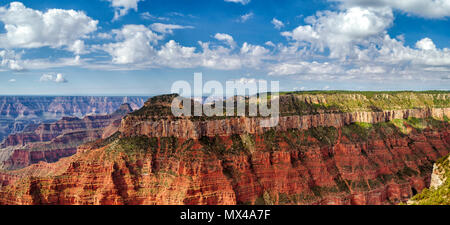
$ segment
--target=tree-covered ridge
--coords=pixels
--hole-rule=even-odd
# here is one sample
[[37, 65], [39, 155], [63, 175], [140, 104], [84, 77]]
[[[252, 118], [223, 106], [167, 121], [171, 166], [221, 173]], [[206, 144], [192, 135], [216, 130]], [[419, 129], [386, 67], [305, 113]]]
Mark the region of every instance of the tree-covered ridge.
[[445, 108], [450, 107], [450, 91], [425, 91], [421, 92], [403, 91], [386, 91], [382, 92], [372, 91], [321, 91], [307, 91], [305, 92], [286, 92], [280, 93], [280, 111], [286, 113], [290, 112], [295, 113], [301, 112], [305, 113], [310, 112], [327, 112], [331, 111], [340, 112], [371, 111], [393, 110], [400, 109], [429, 108]]
[[[389, 110], [414, 109], [423, 108], [450, 108], [450, 91], [423, 91], [419, 92], [407, 91], [385, 91], [381, 92], [375, 91], [303, 91], [299, 92], [279, 92], [279, 98], [280, 116], [295, 115], [305, 115], [321, 113], [360, 112], [367, 112]], [[155, 117], [171, 117], [171, 103], [174, 98], [178, 96], [177, 94], [169, 94], [150, 98], [141, 109], [130, 114], [136, 116]], [[247, 116], [252, 104], [259, 104], [259, 101], [247, 97], [244, 98]], [[223, 104], [224, 112], [223, 116], [225, 115], [226, 101], [230, 101], [233, 98], [229, 98], [220, 103], [215, 104]], [[193, 115], [194, 105], [194, 101], [190, 100], [192, 104], [191, 110]], [[274, 97], [269, 94], [268, 98]], [[201, 103], [195, 102], [198, 106]], [[237, 107], [235, 102], [235, 112]]]

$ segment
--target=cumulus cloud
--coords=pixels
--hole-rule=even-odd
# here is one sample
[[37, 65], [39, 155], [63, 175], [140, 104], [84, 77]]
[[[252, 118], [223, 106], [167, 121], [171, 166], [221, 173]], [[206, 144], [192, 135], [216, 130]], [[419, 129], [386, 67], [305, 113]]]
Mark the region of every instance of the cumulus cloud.
[[223, 41], [227, 43], [230, 47], [234, 48], [236, 45], [235, 41], [234, 41], [233, 37], [228, 34], [220, 33], [216, 33], [214, 37], [216, 39], [220, 41]]
[[275, 18], [273, 18], [271, 22], [274, 26], [276, 29], [282, 29], [280, 28], [284, 27], [284, 23], [281, 21]]
[[1, 64], [0, 65], [6, 67], [11, 70], [18, 71], [24, 70], [24, 68], [22, 64], [21, 56], [20, 54], [16, 54], [15, 51], [11, 50], [1, 50], [0, 53]]
[[142, 1], [144, 0], [108, 0], [111, 4], [111, 5], [114, 9], [114, 16], [113, 20], [116, 20], [125, 15], [128, 14], [129, 10], [133, 9], [133, 10], [137, 11], [138, 9], [138, 2]]
[[48, 73], [44, 74], [40, 77], [40, 81], [43, 82], [51, 82], [60, 83], [64, 83], [68, 82], [64, 77], [64, 75], [60, 73], [55, 74], [51, 73]]
[[189, 26], [185, 26], [173, 24], [166, 24], [158, 23], [154, 23], [150, 25], [150, 28], [155, 31], [164, 34], [173, 34], [173, 30], [180, 29], [191, 29], [195, 27]]
[[450, 1], [446, 0], [397, 0], [393, 1], [389, 0], [331, 0], [336, 1], [343, 3], [343, 7], [351, 7], [355, 6], [368, 7], [389, 7], [393, 9], [399, 10], [408, 14], [415, 15], [427, 18], [441, 18], [450, 16]]
[[253, 45], [246, 42], [241, 46], [240, 53], [243, 57], [248, 59], [246, 59], [246, 63], [253, 67], [257, 67], [261, 65], [261, 61], [268, 55], [269, 51], [269, 50], [261, 46], [257, 45]]
[[378, 61], [380, 61], [386, 64], [390, 63], [397, 64], [411, 64], [414, 66], [445, 66], [450, 67], [450, 49], [446, 48], [442, 49], [437, 49], [430, 38], [425, 38], [417, 42], [415, 46], [419, 49], [414, 49], [404, 45], [402, 41], [389, 37], [389, 35], [385, 35], [380, 48], [376, 50], [377, 55], [374, 58]]
[[391, 26], [393, 21], [393, 15], [391, 10], [387, 8], [375, 9], [368, 9], [357, 7], [353, 7], [340, 12], [336, 12], [328, 11], [318, 12], [316, 16], [307, 17], [305, 20], [310, 25], [299, 26], [291, 32], [283, 32], [282, 35], [296, 41], [310, 44], [312, 48], [322, 51], [326, 48], [330, 50], [332, 58], [345, 57], [349, 55], [356, 44], [368, 44], [369, 39], [383, 34], [387, 28]]
[[20, 2], [11, 2], [8, 7], [0, 7], [0, 20], [4, 25], [6, 33], [0, 34], [0, 48], [37, 48], [47, 46], [53, 48], [59, 48], [64, 47], [71, 51], [73, 51], [77, 54], [84, 52], [84, 44], [81, 39], [86, 38], [87, 35], [97, 30], [98, 21], [90, 18], [84, 12], [71, 10], [54, 9], [50, 9], [44, 12], [27, 8]]
[[290, 42], [287, 46], [280, 44], [274, 47], [277, 51], [277, 62], [268, 66], [270, 75], [285, 75], [307, 80], [344, 80], [348, 79], [387, 80], [399, 79], [408, 80], [414, 79], [427, 80], [435, 80], [447, 75], [450, 70], [450, 48], [438, 49], [430, 38], [424, 37], [416, 42], [414, 47], [405, 46], [404, 36], [390, 37], [387, 31], [394, 21], [392, 8], [385, 5], [372, 6], [351, 5], [346, 7], [341, 7], [339, 11], [321, 11], [305, 19], [306, 25], [299, 26], [292, 31], [282, 32], [281, 35], [286, 37]]
[[251, 0], [223, 0], [226, 2], [239, 3], [243, 5], [245, 5], [249, 3], [250, 3]]
[[117, 42], [110, 43], [104, 44], [101, 48], [110, 54], [114, 63], [119, 64], [125, 64], [136, 63], [151, 60], [155, 50], [154, 49], [153, 45], [157, 43], [161, 38], [161, 37], [153, 32], [145, 26], [141, 25], [125, 25], [122, 29], [118, 30], [113, 30], [113, 33], [116, 37]]
[[424, 50], [436, 50], [436, 47], [432, 40], [429, 38], [424, 38], [415, 43], [416, 48]]
[[16, 81], [16, 79], [13, 78], [8, 81], [11, 83], [17, 82]]
[[[397, 79], [406, 80], [416, 79], [425, 80], [435, 80], [447, 75], [450, 70], [450, 49], [445, 48], [441, 49], [436, 48], [431, 39], [425, 38], [416, 42], [416, 48], [405, 46], [404, 41], [391, 37], [383, 32], [383, 36], [378, 36], [364, 45], [360, 44], [351, 45], [350, 52], [357, 57], [346, 58], [344, 61], [339, 58], [335, 58], [331, 57], [331, 53], [327, 54], [320, 53], [314, 54], [308, 54], [312, 51], [304, 47], [300, 48], [296, 45], [289, 47], [285, 47], [278, 53], [279, 62], [269, 66], [269, 75], [285, 75], [294, 77], [305, 80], [345, 80], [350, 79], [379, 80], [393, 80]], [[317, 59], [321, 61], [309, 61], [312, 59]]]
[[85, 44], [83, 40], [76, 40], [73, 44], [69, 45], [67, 49], [68, 50], [76, 54], [77, 55], [88, 53], [88, 49], [87, 51], [86, 48]]
[[157, 53], [158, 56], [152, 65], [157, 66], [162, 66], [174, 68], [191, 68], [202, 67], [223, 70], [232, 70], [241, 68], [245, 65], [245, 60], [238, 54], [233, 54], [231, 48], [220, 46], [215, 47], [217, 48], [211, 48], [209, 43], [199, 42], [200, 48], [182, 46], [178, 43], [170, 39]]
[[[96, 47], [96, 49], [103, 50], [111, 55], [113, 64], [119, 65], [128, 64], [132, 69], [162, 67], [177, 68], [191, 68], [202, 67], [223, 70], [228, 70], [239, 69], [245, 67], [258, 67], [262, 65], [263, 60], [269, 57], [269, 51], [265, 48], [261, 46], [244, 43], [241, 48], [236, 49], [237, 45], [229, 34], [217, 33], [214, 37], [218, 40], [226, 42], [227, 46], [215, 46], [211, 47], [209, 42], [198, 42], [200, 47], [183, 46], [172, 39], [161, 45], [156, 44], [164, 37], [155, 33], [147, 27], [140, 25], [125, 25], [122, 29], [113, 31], [115, 38], [115, 42], [107, 43]], [[108, 65], [97, 65], [104, 68]], [[112, 69], [121, 69], [113, 66]]]
[[56, 76], [54, 81], [57, 83], [66, 83], [67, 81], [61, 73], [58, 73]]
[[161, 49], [155, 54], [158, 56], [155, 62], [152, 62], [160, 66], [166, 66], [174, 68], [191, 68], [199, 65], [199, 61], [200, 55], [195, 52], [197, 48], [193, 47], [188, 47], [182, 46], [178, 43], [173, 40], [171, 40], [161, 47]]

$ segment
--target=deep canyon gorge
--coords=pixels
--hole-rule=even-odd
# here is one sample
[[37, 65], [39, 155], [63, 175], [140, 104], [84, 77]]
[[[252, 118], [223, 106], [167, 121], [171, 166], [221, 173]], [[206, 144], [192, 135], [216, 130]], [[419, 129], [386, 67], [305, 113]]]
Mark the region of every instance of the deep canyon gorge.
[[[449, 124], [450, 108], [449, 92], [301, 92], [279, 93], [281, 119], [276, 127], [263, 129], [260, 125], [262, 117], [175, 117], [170, 114], [170, 102], [176, 95], [157, 96], [147, 100], [140, 109], [131, 112], [130, 106], [115, 118], [113, 111], [99, 118], [88, 116], [83, 119], [63, 119], [10, 135], [2, 144], [1, 154], [9, 156], [2, 157], [0, 176], [0, 204], [232, 204], [396, 204], [403, 203], [426, 188], [430, 186], [434, 163], [450, 153], [450, 128]], [[54, 151], [55, 143], [60, 140], [64, 143], [74, 143], [66, 155]], [[82, 124], [83, 132], [54, 132], [68, 124]], [[22, 150], [5, 152], [15, 146], [21, 146]], [[44, 160], [48, 155], [57, 155], [51, 160]]]

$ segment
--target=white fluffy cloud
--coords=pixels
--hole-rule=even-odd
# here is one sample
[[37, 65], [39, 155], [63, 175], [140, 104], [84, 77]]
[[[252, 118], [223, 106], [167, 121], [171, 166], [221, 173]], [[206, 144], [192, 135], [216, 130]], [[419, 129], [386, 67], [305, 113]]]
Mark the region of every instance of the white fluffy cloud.
[[386, 34], [383, 40], [382, 45], [376, 52], [374, 59], [381, 62], [385, 64], [411, 64], [414, 66], [439, 66], [450, 67], [450, 49], [446, 48], [442, 49], [437, 49], [431, 39], [425, 38], [421, 40], [416, 43], [416, 49], [411, 48], [404, 45], [403, 41], [391, 38]]
[[234, 48], [236, 45], [235, 41], [234, 41], [233, 37], [227, 34], [221, 33], [216, 33], [214, 37], [216, 39], [220, 41], [223, 41], [227, 43], [230, 47]]
[[393, 23], [393, 15], [391, 10], [387, 8], [373, 9], [369, 9], [357, 7], [353, 7], [340, 12], [332, 12], [330, 11], [318, 12], [316, 16], [306, 18], [306, 21], [309, 25], [300, 26], [290, 32], [283, 32], [282, 35], [290, 38], [295, 41], [302, 42], [310, 44], [312, 48], [322, 51], [328, 47], [332, 58], [345, 57], [351, 53], [352, 49], [355, 44], [367, 44], [370, 38], [381, 34]]
[[0, 65], [6, 67], [11, 70], [18, 71], [24, 70], [24, 68], [22, 65], [21, 57], [20, 54], [16, 54], [13, 50], [1, 50], [0, 53], [1, 64]]
[[249, 3], [250, 3], [251, 0], [223, 0], [226, 2], [241, 3], [239, 4], [245, 5]]
[[450, 17], [450, 1], [446, 0], [331, 0], [333, 1], [337, 1], [342, 3], [344, 7], [351, 7], [355, 6], [368, 7], [388, 7], [399, 10], [406, 13], [423, 17], [428, 18], [435, 18]]
[[150, 25], [150, 28], [155, 31], [164, 34], [173, 34], [173, 30], [178, 29], [191, 29], [195, 27], [189, 26], [185, 26], [173, 24], [166, 24], [158, 23], [154, 23]]
[[284, 23], [281, 21], [275, 18], [273, 18], [271, 22], [274, 26], [276, 29], [282, 29], [280, 28], [284, 27]]
[[245, 59], [246, 63], [247, 64], [253, 67], [257, 67], [260, 66], [263, 59], [267, 58], [269, 52], [270, 51], [265, 48], [261, 46], [257, 45], [253, 45], [246, 42], [241, 46], [240, 52], [241, 56]]
[[[329, 81], [334, 80], [356, 79], [375, 80], [386, 80], [405, 79], [438, 80], [442, 77], [448, 76], [450, 69], [450, 49], [446, 48], [440, 49], [436, 48], [432, 40], [428, 38], [423, 38], [417, 42], [415, 48], [406, 46], [403, 40], [389, 37], [389, 34], [385, 34], [381, 37], [373, 39], [366, 45], [355, 44], [350, 48], [352, 54], [357, 56], [344, 60], [333, 58], [326, 54], [310, 54], [311, 50], [306, 48], [299, 48], [295, 44], [291, 47], [283, 47], [278, 54], [279, 62], [269, 66], [269, 75], [284, 75], [293, 76], [299, 79], [310, 80], [325, 80]], [[311, 61], [311, 59], [317, 59], [323, 62]]]
[[137, 11], [138, 9], [138, 2], [139, 2], [144, 0], [107, 0], [112, 3], [111, 4], [111, 5], [114, 9], [114, 16], [113, 20], [116, 20], [125, 15], [128, 14], [129, 10], [133, 9], [133, 10]]
[[67, 81], [61, 73], [58, 73], [56, 76], [54, 81], [58, 83], [63, 83], [67, 82]]
[[102, 49], [109, 53], [112, 57], [113, 62], [117, 64], [124, 64], [137, 63], [145, 61], [152, 60], [152, 56], [154, 55], [154, 49], [153, 45], [157, 43], [161, 38], [161, 37], [156, 34], [146, 27], [142, 25], [125, 25], [122, 29], [118, 30], [113, 30], [114, 35], [115, 34], [117, 42], [104, 44]]
[[198, 49], [194, 47], [184, 47], [172, 40], [164, 45], [157, 53], [158, 56], [153, 63], [153, 66], [163, 66], [175, 68], [191, 68], [202, 67], [223, 70], [231, 70], [240, 69], [245, 67], [249, 67], [253, 68], [261, 66], [263, 59], [267, 57], [268, 50], [263, 47], [256, 45], [251, 45], [247, 43], [243, 44], [239, 51], [234, 51], [232, 47], [217, 46], [212, 48], [209, 43], [199, 42], [200, 48]]
[[424, 38], [415, 43], [416, 48], [424, 50], [436, 50], [436, 47], [432, 40], [429, 38]]
[[394, 21], [392, 8], [382, 4], [376, 6], [372, 5], [357, 4], [355, 5], [346, 5], [339, 11], [325, 11], [317, 12], [315, 16], [305, 18], [306, 25], [301, 25], [291, 31], [280, 33], [291, 41], [288, 46], [278, 44], [274, 48], [278, 50], [277, 56], [278, 60], [275, 64], [268, 66], [270, 75], [287, 75], [308, 80], [361, 79], [383, 80], [398, 79], [439, 79], [448, 75], [450, 68], [450, 48], [438, 49], [430, 38], [424, 37], [416, 42], [415, 47], [410, 47], [405, 44], [403, 35], [395, 38], [390, 37], [387, 31]]
[[68, 46], [67, 50], [68, 50], [76, 54], [77, 55], [83, 54], [89, 52], [86, 49], [85, 44], [83, 40], [76, 40], [72, 45]]
[[189, 68], [194, 67], [199, 65], [199, 54], [195, 53], [196, 49], [195, 47], [188, 47], [182, 46], [178, 43], [173, 40], [169, 40], [166, 44], [162, 46], [160, 50], [156, 52], [157, 56], [156, 61], [153, 62], [154, 65], [159, 66], [165, 66], [175, 68]]
[[40, 81], [43, 82], [51, 82], [62, 83], [66, 83], [67, 81], [64, 77], [64, 75], [60, 73], [55, 74], [51, 73], [46, 73], [48, 74], [44, 74], [40, 77]]
[[0, 48], [35, 48], [47, 46], [54, 48], [58, 48], [65, 47], [69, 50], [73, 51], [77, 54], [84, 52], [84, 44], [81, 39], [86, 38], [87, 35], [97, 30], [98, 21], [94, 20], [87, 16], [84, 12], [71, 10], [54, 9], [50, 9], [44, 12], [27, 8], [20, 2], [13, 2], [7, 7], [0, 7], [0, 20], [4, 25], [6, 33], [0, 34]]
[[[244, 43], [241, 48], [236, 49], [237, 45], [234, 41], [233, 37], [227, 34], [218, 33], [214, 37], [218, 40], [226, 42], [227, 46], [215, 46], [211, 47], [209, 42], [198, 42], [201, 48], [183, 46], [173, 40], [167, 42], [158, 47], [157, 43], [164, 37], [154, 33], [147, 27], [140, 25], [127, 25], [119, 30], [114, 30], [115, 42], [110, 43], [99, 46], [97, 48], [105, 51], [111, 55], [113, 64], [125, 64], [132, 65], [133, 69], [158, 67], [181, 68], [190, 68], [203, 67], [224, 70], [228, 70], [239, 69], [245, 67], [258, 67], [262, 65], [263, 60], [269, 57], [269, 51], [265, 48], [261, 46]], [[121, 68], [112, 68], [116, 70]]]

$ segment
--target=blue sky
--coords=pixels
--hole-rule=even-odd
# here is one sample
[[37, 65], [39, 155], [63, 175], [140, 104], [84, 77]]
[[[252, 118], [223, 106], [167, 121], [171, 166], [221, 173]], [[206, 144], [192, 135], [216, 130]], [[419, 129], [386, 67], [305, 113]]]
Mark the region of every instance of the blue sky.
[[259, 79], [280, 81], [280, 90], [325, 90], [338, 89], [361, 90], [410, 90], [449, 89], [450, 79], [450, 0], [443, 1], [329, 0], [295, 1], [291, 0], [127, 0], [33, 1], [1, 1], [0, 10], [0, 95], [150, 95], [168, 93], [173, 82], [180, 80], [193, 81], [193, 72], [202, 72], [205, 80], [252, 82]]

